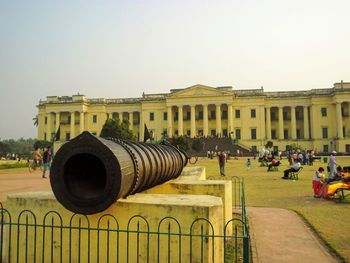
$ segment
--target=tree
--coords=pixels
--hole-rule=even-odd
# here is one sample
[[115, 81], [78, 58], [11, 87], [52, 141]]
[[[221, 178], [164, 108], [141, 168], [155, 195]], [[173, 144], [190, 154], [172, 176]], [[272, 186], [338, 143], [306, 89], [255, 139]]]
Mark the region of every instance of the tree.
[[120, 124], [119, 120], [111, 119], [107, 119], [101, 130], [100, 137], [106, 138], [109, 137], [121, 139], [135, 140], [135, 136], [133, 134], [131, 130], [129, 130], [129, 124], [128, 120], [123, 120]]
[[36, 126], [37, 128], [38, 124], [38, 120], [39, 122], [38, 115], [37, 115], [32, 119], [34, 122], [34, 126]]
[[268, 141], [265, 146], [265, 148], [269, 148], [268, 149], [273, 147], [273, 142], [272, 141]]
[[0, 141], [0, 156], [5, 156], [6, 154], [11, 152], [10, 146], [7, 143]]
[[173, 137], [171, 141], [171, 144], [177, 147], [182, 150], [187, 151], [189, 150], [189, 143], [186, 137], [182, 136], [177, 136], [179, 137]]
[[52, 146], [51, 142], [43, 140], [39, 140], [35, 142], [33, 146], [34, 149], [37, 148], [43, 149], [47, 147], [48, 146]]
[[192, 149], [197, 152], [201, 152], [203, 149], [204, 144], [202, 140], [199, 138], [195, 138], [192, 142]]

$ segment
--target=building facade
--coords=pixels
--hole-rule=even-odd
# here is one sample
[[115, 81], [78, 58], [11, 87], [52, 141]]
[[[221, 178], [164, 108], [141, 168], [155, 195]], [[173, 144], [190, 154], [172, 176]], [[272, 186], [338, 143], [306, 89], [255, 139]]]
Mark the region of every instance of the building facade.
[[40, 101], [38, 106], [38, 140], [50, 140], [60, 126], [60, 143], [69, 140], [84, 131], [99, 135], [103, 125], [108, 118], [125, 119], [129, 121], [129, 127], [138, 138], [142, 141], [144, 132], [144, 123], [154, 134], [155, 140], [160, 139], [164, 133], [169, 136], [186, 135], [190, 137], [201, 136], [224, 136], [230, 137], [243, 145], [256, 149], [261, 149], [268, 141], [272, 141], [275, 147], [281, 150], [285, 150], [286, 146], [295, 143], [300, 145], [304, 148], [313, 149], [323, 152], [329, 152], [333, 150], [350, 153], [350, 83], [341, 82], [328, 89], [315, 89], [304, 91], [272, 92], [264, 92], [264, 89], [237, 90], [230, 87], [219, 87], [215, 88], [202, 85], [196, 85], [182, 89], [176, 89], [164, 94], [143, 94], [141, 98], [103, 99], [88, 99], [84, 95], [62, 96], [48, 96], [45, 101]]

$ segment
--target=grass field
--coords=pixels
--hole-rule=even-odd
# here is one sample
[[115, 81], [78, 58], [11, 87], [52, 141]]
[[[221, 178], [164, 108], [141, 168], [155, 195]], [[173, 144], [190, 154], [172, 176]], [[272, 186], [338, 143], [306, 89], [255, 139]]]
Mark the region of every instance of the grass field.
[[17, 172], [23, 170], [23, 168], [27, 168], [28, 170], [28, 164], [27, 160], [21, 160], [20, 162], [13, 160], [0, 160], [0, 173]]
[[[314, 171], [320, 166], [326, 168], [326, 164], [316, 161], [313, 166], [305, 166], [299, 175], [299, 181], [285, 180], [281, 179], [283, 172], [288, 166], [287, 160], [282, 160], [282, 164], [279, 168], [279, 171], [267, 172], [267, 167], [259, 167], [258, 160], [252, 160], [252, 165], [249, 173], [245, 165], [246, 158], [242, 158], [238, 160], [229, 160], [225, 168], [227, 180], [233, 176], [244, 177], [247, 206], [274, 207], [290, 209], [295, 211], [303, 217], [329, 246], [347, 262], [350, 262], [350, 202], [339, 204], [329, 200], [319, 199], [313, 197], [313, 190], [311, 184]], [[200, 159], [196, 165], [206, 167], [207, 177], [212, 176], [216, 179], [220, 179], [218, 160]], [[350, 166], [350, 157], [338, 157], [337, 160], [340, 165]]]

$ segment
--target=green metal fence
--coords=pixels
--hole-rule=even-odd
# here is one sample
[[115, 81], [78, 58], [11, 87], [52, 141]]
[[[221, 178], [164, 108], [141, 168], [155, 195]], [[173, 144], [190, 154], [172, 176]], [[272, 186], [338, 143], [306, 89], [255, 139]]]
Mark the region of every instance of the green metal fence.
[[224, 224], [217, 222], [211, 222], [205, 218], [197, 218], [190, 224], [183, 225], [174, 217], [168, 217], [160, 218], [157, 227], [152, 229], [146, 217], [140, 215], [136, 215], [130, 218], [125, 226], [121, 227], [120, 221], [114, 215], [108, 214], [103, 215], [92, 223], [88, 216], [76, 214], [72, 215], [67, 219], [56, 211], [50, 211], [41, 216], [36, 215], [30, 210], [26, 210], [13, 212], [9, 211], [0, 203], [0, 261], [8, 263], [13, 262], [157, 262], [250, 262], [249, 232], [245, 207], [244, 180], [239, 185], [241, 192], [241, 213]]

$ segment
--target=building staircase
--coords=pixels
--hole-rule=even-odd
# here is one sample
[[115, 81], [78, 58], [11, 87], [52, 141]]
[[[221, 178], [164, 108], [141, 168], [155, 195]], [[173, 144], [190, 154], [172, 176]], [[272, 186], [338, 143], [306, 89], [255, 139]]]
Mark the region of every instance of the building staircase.
[[241, 155], [246, 156], [250, 156], [253, 154], [250, 147], [248, 147], [239, 143], [233, 141], [232, 139], [224, 137], [225, 138], [219, 138], [215, 137], [213, 138], [201, 138], [201, 139], [203, 143], [203, 150], [199, 152], [197, 152], [191, 149], [192, 143], [194, 139], [192, 138], [188, 138], [190, 149], [188, 152], [191, 156], [207, 156], [207, 152], [210, 151], [215, 151], [213, 152], [222, 151], [230, 152], [232, 157], [237, 155], [237, 150], [239, 150], [240, 154]]

